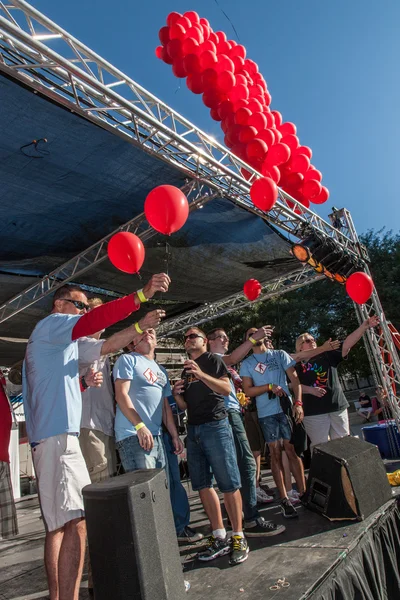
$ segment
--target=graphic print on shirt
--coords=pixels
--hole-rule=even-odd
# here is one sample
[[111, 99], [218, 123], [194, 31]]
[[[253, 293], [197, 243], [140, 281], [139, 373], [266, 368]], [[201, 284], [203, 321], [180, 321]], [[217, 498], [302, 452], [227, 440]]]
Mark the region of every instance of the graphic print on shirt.
[[327, 388], [327, 384], [328, 380], [327, 375], [327, 371], [323, 371], [323, 367], [314, 362], [314, 364], [301, 362], [302, 373], [314, 372], [316, 377], [316, 381], [310, 385], [312, 387], [316, 387]]
[[144, 377], [153, 385], [157, 383], [159, 383], [162, 388], [166, 385], [166, 378], [163, 372], [159, 370], [156, 374], [149, 368], [147, 368], [143, 373]]

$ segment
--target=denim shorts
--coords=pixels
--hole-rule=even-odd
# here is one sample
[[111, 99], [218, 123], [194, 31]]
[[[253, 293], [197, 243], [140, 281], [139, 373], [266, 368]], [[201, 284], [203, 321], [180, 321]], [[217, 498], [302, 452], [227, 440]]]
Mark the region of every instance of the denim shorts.
[[292, 435], [292, 431], [289, 422], [288, 418], [283, 412], [271, 416], [263, 417], [259, 418], [259, 422], [266, 442], [271, 443], [282, 439], [286, 440], [290, 440]]
[[137, 435], [132, 435], [116, 443], [116, 447], [119, 453], [124, 471], [129, 472], [141, 469], [150, 469], [159, 468], [161, 469], [166, 467], [166, 459], [164, 447], [161, 435], [153, 436], [154, 445], [151, 451], [145, 451], [140, 445]]
[[193, 490], [197, 491], [212, 487], [213, 474], [221, 493], [233, 492], [241, 488], [241, 483], [232, 431], [227, 417], [223, 419], [199, 425], [188, 425], [187, 444], [187, 459]]

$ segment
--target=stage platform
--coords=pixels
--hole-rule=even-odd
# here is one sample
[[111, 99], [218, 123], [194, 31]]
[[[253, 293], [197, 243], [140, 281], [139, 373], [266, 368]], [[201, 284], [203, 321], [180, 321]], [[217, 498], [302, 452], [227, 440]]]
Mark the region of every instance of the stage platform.
[[[396, 497], [400, 498], [400, 488], [394, 488], [394, 499], [381, 508], [363, 522], [332, 523], [300, 506], [298, 520], [284, 520], [276, 503], [259, 508], [264, 517], [275, 519], [287, 527], [282, 535], [264, 539], [250, 539], [250, 558], [240, 566], [229, 567], [227, 556], [207, 564], [201, 564], [194, 558], [202, 544], [180, 547], [185, 579], [190, 582], [187, 600], [202, 600], [206, 598], [252, 600], [269, 600], [281, 598], [285, 600], [352, 600], [394, 600], [400, 597], [400, 583], [394, 574], [400, 563], [400, 542], [399, 519]], [[37, 496], [28, 496], [17, 502], [20, 535], [12, 541], [0, 541], [0, 600], [48, 600], [48, 595], [43, 560], [44, 531]], [[207, 535], [209, 529], [198, 495], [189, 491], [192, 525]], [[88, 600], [87, 573], [85, 568], [79, 600]], [[272, 590], [278, 579], [285, 579], [290, 586]], [[355, 585], [364, 590], [355, 595], [350, 594]], [[264, 477], [264, 482], [273, 485], [269, 472]], [[389, 470], [400, 467], [388, 464]], [[367, 592], [368, 585], [374, 592]]]

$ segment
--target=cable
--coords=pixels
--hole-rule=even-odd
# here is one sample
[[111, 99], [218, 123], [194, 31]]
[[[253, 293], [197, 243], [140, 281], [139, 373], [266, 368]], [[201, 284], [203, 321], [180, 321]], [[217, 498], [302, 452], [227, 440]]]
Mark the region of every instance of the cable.
[[[42, 158], [50, 154], [50, 152], [46, 150], [42, 149], [38, 147], [39, 143], [42, 142], [47, 143], [47, 139], [45, 138], [41, 138], [37, 140], [34, 140], [31, 142], [20, 147], [20, 151], [26, 156], [30, 158]], [[32, 145], [37, 153], [37, 155], [31, 154], [26, 153], [23, 149], [31, 147]]]
[[214, 0], [215, 3], [218, 7], [229, 22], [236, 36], [239, 43], [241, 43], [238, 33], [233, 23], [227, 14], [222, 8], [219, 3], [218, 0]]

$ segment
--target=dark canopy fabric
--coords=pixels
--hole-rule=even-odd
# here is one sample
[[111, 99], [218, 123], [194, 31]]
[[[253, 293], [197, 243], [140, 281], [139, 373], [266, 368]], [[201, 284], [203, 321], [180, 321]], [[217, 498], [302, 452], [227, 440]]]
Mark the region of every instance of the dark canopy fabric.
[[[116, 135], [84, 119], [12, 80], [0, 75], [0, 96], [3, 104], [0, 113], [1, 242], [0, 261], [0, 302], [6, 301], [37, 280], [142, 212], [144, 200], [150, 190], [161, 184], [183, 185], [184, 178], [181, 172]], [[171, 289], [165, 299], [171, 301], [167, 315], [179, 314], [204, 303], [222, 299], [241, 290], [244, 282], [251, 277], [264, 282], [297, 269], [298, 263], [289, 255], [289, 243], [258, 217], [222, 198], [213, 200], [190, 215], [183, 229], [166, 240], [165, 236], [155, 235], [146, 242], [146, 257], [140, 278], [118, 272], [107, 260], [88, 271], [77, 282], [123, 294], [136, 290], [154, 273], [166, 270], [165, 243], [170, 245], [169, 273], [172, 279]], [[45, 298], [0, 325], [0, 336], [27, 338], [38, 320], [50, 309], [50, 298]], [[48, 143], [39, 145], [44, 151], [40, 159], [32, 147], [20, 148], [38, 138], [46, 138]], [[7, 352], [0, 348], [0, 364], [10, 364]]]

